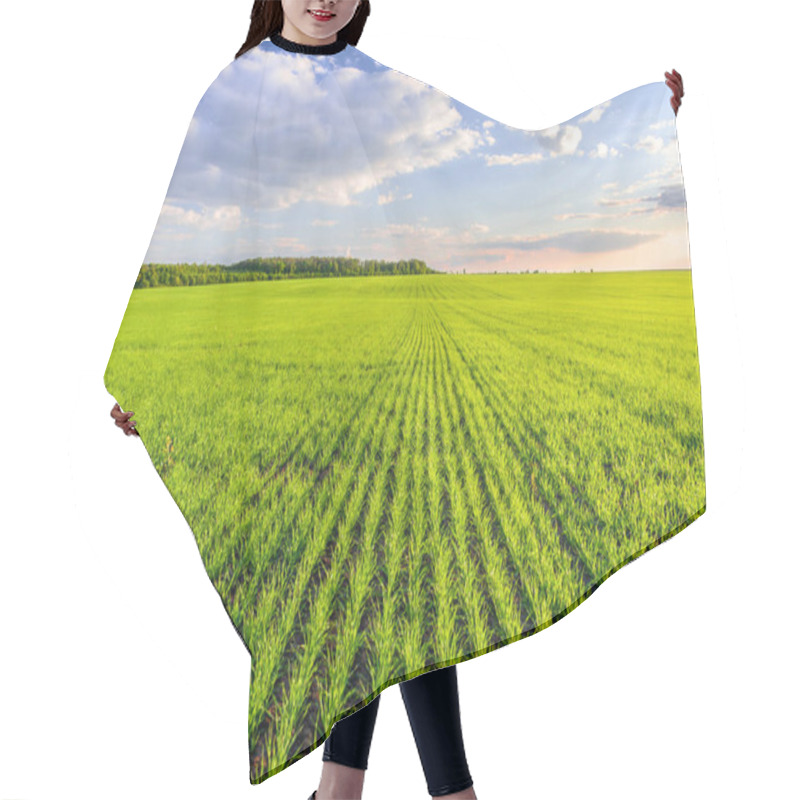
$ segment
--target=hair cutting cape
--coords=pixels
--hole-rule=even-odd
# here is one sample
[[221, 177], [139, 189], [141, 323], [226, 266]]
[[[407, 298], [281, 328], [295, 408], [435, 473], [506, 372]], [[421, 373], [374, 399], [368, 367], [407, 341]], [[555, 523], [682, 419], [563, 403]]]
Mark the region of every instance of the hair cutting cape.
[[635, 88], [549, 129], [525, 130], [501, 123], [345, 44], [293, 49], [274, 35], [224, 68], [198, 103], [105, 371], [104, 384], [125, 411], [132, 410], [152, 464], [191, 528], [209, 577], [252, 660], [249, 702], [250, 783], [260, 783], [321, 745], [337, 721], [366, 705], [387, 687], [428, 671], [468, 660], [541, 631], [571, 612], [616, 571], [685, 528], [706, 510], [700, 381], [684, 190], [670, 90], [662, 80]]

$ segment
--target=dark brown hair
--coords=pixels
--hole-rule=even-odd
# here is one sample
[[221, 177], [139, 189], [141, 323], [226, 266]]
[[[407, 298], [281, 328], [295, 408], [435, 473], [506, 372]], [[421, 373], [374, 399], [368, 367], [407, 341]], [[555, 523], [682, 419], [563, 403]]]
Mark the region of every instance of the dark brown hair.
[[[239, 57], [249, 50], [257, 46], [265, 39], [274, 33], [282, 31], [284, 20], [283, 9], [280, 0], [254, 0], [251, 16], [250, 30], [244, 43], [236, 54], [235, 58]], [[345, 39], [348, 44], [355, 46], [358, 42], [370, 11], [370, 5], [369, 0], [361, 0], [351, 20], [337, 33], [337, 40]]]

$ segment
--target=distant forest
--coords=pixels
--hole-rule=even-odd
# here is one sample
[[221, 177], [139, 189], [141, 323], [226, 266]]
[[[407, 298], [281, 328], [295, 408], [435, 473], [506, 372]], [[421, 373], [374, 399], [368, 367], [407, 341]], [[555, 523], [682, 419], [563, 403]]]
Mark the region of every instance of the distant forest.
[[141, 268], [133, 289], [173, 286], [188, 286], [246, 281], [357, 276], [435, 274], [440, 271], [431, 269], [422, 261], [416, 259], [394, 262], [348, 258], [309, 257], [305, 258], [284, 257], [246, 259], [232, 265], [180, 264], [144, 264]]

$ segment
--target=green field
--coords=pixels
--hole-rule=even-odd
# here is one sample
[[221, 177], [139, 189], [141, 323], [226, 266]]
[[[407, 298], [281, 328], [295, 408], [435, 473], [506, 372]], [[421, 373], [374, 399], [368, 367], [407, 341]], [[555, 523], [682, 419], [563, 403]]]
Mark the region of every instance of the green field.
[[616, 570], [685, 527], [705, 510], [704, 447], [691, 274], [690, 270], [560, 274], [428, 275], [285, 280], [134, 291], [104, 379], [109, 392], [138, 420], [141, 440], [195, 535], [207, 572], [253, 656], [249, 711], [251, 780], [258, 783], [322, 744], [336, 720], [366, 704], [387, 686], [429, 670], [465, 660], [543, 629], [572, 610]]

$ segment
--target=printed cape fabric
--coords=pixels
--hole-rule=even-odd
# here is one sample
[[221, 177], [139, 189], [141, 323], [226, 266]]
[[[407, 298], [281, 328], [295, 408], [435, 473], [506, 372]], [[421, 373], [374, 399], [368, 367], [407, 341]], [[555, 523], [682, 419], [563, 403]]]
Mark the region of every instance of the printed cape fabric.
[[260, 783], [321, 746], [337, 721], [369, 704], [383, 689], [426, 672], [484, 655], [543, 630], [576, 608], [616, 571], [684, 529], [706, 510], [701, 394], [685, 198], [670, 88], [661, 80], [627, 91], [561, 124], [537, 131], [508, 126], [340, 41], [335, 53], [293, 51], [268, 38], [224, 68], [197, 104], [104, 375], [105, 386], [125, 411], [134, 411], [142, 444], [193, 534], [208, 575], [251, 658], [248, 722], [250, 783]]

